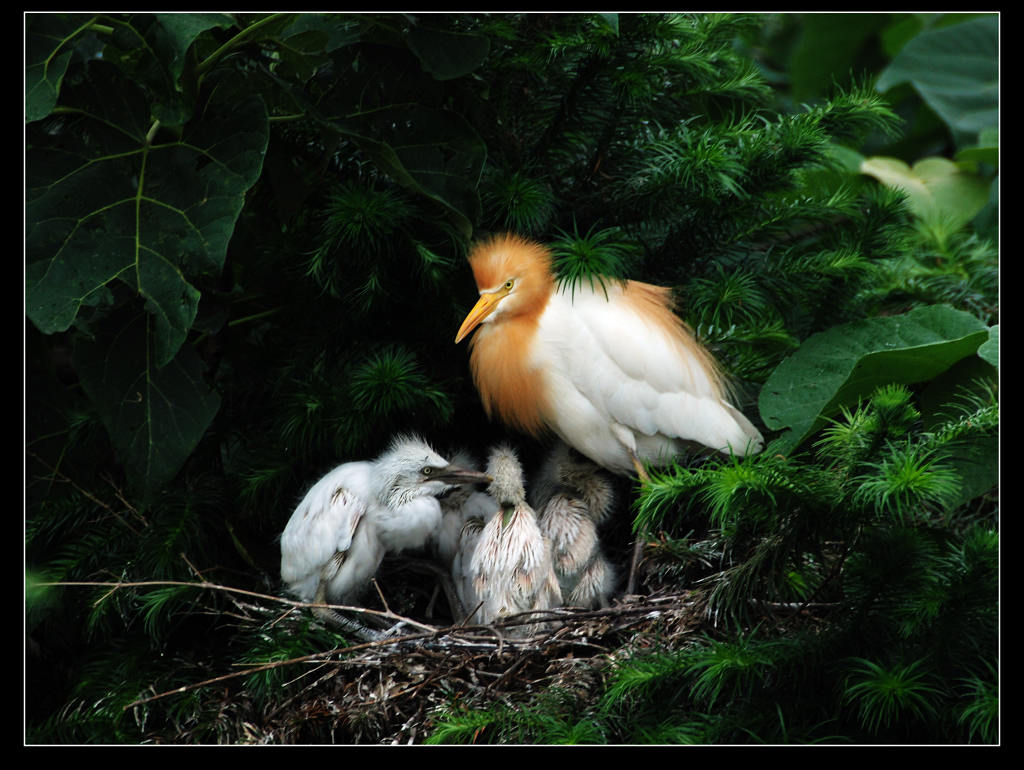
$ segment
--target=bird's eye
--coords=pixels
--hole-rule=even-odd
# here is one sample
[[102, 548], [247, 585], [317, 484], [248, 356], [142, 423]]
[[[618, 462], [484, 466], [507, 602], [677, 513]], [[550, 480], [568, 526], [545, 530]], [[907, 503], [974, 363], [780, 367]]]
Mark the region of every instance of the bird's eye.
[[421, 474], [425, 476], [430, 476], [433, 471], [433, 468], [429, 466], [424, 466], [421, 470]]
[[513, 288], [514, 284], [514, 279], [510, 279], [505, 282], [504, 287], [505, 291], [509, 291]]

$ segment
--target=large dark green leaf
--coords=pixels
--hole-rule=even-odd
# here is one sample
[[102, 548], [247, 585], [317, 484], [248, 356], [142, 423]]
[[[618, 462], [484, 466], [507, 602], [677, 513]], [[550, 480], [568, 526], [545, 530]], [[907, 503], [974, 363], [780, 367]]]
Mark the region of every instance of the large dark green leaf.
[[361, 27], [358, 17], [342, 14], [300, 13], [282, 13], [267, 16], [250, 24], [240, 34], [249, 44], [258, 41], [274, 52], [271, 55], [273, 63], [268, 70], [274, 77], [289, 79], [304, 83], [322, 67], [330, 61], [329, 53], [358, 41], [361, 36]]
[[162, 60], [169, 71], [173, 80], [178, 81], [184, 69], [186, 52], [200, 34], [212, 28], [226, 29], [235, 26], [236, 22], [230, 15], [217, 13], [164, 13], [155, 15], [155, 19], [159, 22], [159, 27], [152, 30], [153, 39], [156, 46], [154, 53]]
[[[316, 46], [309, 45], [309, 52], [329, 53], [358, 41], [361, 36], [361, 25], [358, 17], [345, 14], [302, 13], [290, 16], [281, 37], [287, 48], [295, 48], [296, 38], [303, 41], [311, 41], [310, 33], [316, 33], [320, 38]], [[282, 56], [287, 54], [282, 50]]]
[[877, 386], [889, 383], [911, 384], [931, 380], [965, 357], [974, 355], [989, 335], [987, 327], [974, 316], [947, 306], [929, 306], [913, 310], [901, 316], [872, 318], [839, 326], [809, 337], [794, 354], [777, 367], [763, 387], [759, 401], [760, 413], [770, 430], [788, 429], [776, 446], [781, 453], [795, 448], [844, 406], [850, 406], [871, 393]]
[[968, 502], [994, 489], [999, 484], [999, 436], [983, 436], [959, 441], [943, 462], [950, 466], [960, 479], [960, 489], [957, 499], [952, 502], [954, 506]]
[[979, 348], [978, 355], [988, 363], [998, 368], [999, 362], [999, 325], [997, 324], [989, 328], [989, 337]]
[[115, 25], [102, 58], [118, 65], [127, 76], [145, 87], [149, 94], [153, 116], [167, 126], [180, 126], [191, 118], [194, 107], [191, 92], [181, 80], [186, 67], [188, 49], [200, 34], [211, 28], [227, 28], [236, 24], [232, 18], [224, 14], [159, 14], [143, 13], [130, 16], [128, 22]]
[[925, 101], [954, 131], [976, 136], [982, 131], [998, 124], [999, 94], [999, 18], [993, 14], [950, 26], [926, 31], [909, 41], [878, 78], [876, 85], [879, 91], [884, 91], [902, 82], [910, 82]]
[[486, 36], [437, 30], [416, 26], [411, 29], [407, 37], [410, 48], [420, 60], [424, 68], [440, 81], [460, 77], [471, 72], [481, 65], [488, 55], [490, 43]]
[[199, 295], [188, 279], [194, 274], [219, 272], [246, 192], [259, 176], [268, 136], [266, 112], [260, 99], [222, 89], [210, 98], [208, 108], [189, 123], [179, 140], [151, 141], [149, 111], [144, 92], [105, 62], [92, 62], [78, 85], [64, 89], [69, 119], [31, 147], [27, 157], [26, 241], [27, 245], [27, 314], [43, 333], [66, 330], [75, 320], [82, 306], [101, 303], [115, 278], [142, 295], [155, 323], [155, 353], [157, 366], [172, 360], [195, 317]]
[[[999, 383], [997, 369], [984, 358], [983, 349], [991, 343], [986, 340], [978, 349], [978, 355], [965, 357], [928, 383], [922, 390], [919, 397], [923, 427], [928, 432], [941, 431], [943, 427], [963, 413], [964, 406], [977, 400], [984, 403], [986, 391]], [[947, 448], [944, 460], [960, 477], [960, 491], [955, 505], [967, 502], [990, 490], [999, 482], [999, 436], [993, 432], [970, 431], [955, 439]]]
[[26, 18], [26, 34], [25, 115], [26, 121], [38, 120], [50, 114], [56, 104], [62, 81], [73, 53], [72, 46], [74, 40], [82, 30], [86, 29], [95, 17], [84, 15], [54, 14], [39, 14], [29, 13]]
[[203, 380], [203, 364], [191, 346], [182, 346], [171, 361], [161, 368], [154, 365], [153, 318], [150, 314], [124, 310], [105, 319], [96, 330], [96, 336], [90, 341], [80, 340], [75, 350], [75, 366], [83, 387], [100, 414], [116, 452], [132, 484], [147, 500], [173, 477], [195, 448], [219, 408], [220, 399]]
[[788, 66], [788, 73], [791, 79], [794, 100], [806, 99], [824, 93], [837, 81], [841, 82], [856, 70], [856, 58], [865, 46], [865, 42], [878, 33], [891, 20], [888, 14], [858, 13], [809, 13], [801, 19], [801, 35], [793, 50]]

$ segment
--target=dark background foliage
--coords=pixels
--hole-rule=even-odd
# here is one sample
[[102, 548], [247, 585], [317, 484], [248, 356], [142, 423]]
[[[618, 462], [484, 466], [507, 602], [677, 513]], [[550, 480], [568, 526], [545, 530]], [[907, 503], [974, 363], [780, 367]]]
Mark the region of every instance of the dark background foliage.
[[[516, 742], [992, 742], [998, 739], [998, 368], [998, 17], [991, 14], [26, 14], [26, 705], [29, 742], [256, 741], [249, 715], [290, 691], [281, 669], [126, 710], [133, 701], [230, 670], [338, 646], [338, 637], [313, 623], [197, 582], [279, 596], [277, 536], [308, 484], [342, 460], [375, 456], [396, 431], [420, 431], [445, 452], [513, 440], [532, 472], [544, 447], [487, 422], [468, 376], [466, 349], [451, 342], [476, 293], [464, 257], [472, 238], [507, 229], [550, 243], [562, 282], [628, 276], [676, 287], [681, 311], [734, 379], [739, 403], [773, 442], [758, 458], [699, 458], [662, 471], [645, 491], [621, 484], [622, 511], [603, 538], [616, 559], [626, 559], [634, 515], [656, 536], [645, 575], [647, 589], [699, 592], [706, 636], [646, 641], [603, 674], [604, 689], [587, 700], [523, 694], [524, 710], [484, 703], [431, 714], [424, 731], [432, 740]], [[415, 615], [429, 597], [397, 572], [387, 582], [394, 604]], [[786, 624], [772, 609], [800, 606], [815, 622]]]

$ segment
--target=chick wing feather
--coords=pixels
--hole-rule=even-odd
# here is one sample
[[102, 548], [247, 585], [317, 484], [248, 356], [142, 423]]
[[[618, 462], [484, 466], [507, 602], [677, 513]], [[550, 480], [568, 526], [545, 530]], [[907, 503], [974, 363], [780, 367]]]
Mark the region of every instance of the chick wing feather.
[[369, 464], [356, 462], [342, 465], [328, 473], [313, 486], [295, 509], [281, 537], [281, 575], [283, 580], [294, 593], [306, 601], [312, 600], [323, 569], [336, 554], [348, 552], [367, 511]]

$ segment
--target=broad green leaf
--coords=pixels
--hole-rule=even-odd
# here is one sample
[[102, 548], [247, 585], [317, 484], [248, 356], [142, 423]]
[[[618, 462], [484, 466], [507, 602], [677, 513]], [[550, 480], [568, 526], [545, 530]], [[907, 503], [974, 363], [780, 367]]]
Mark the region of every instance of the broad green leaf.
[[999, 19], [995, 14], [968, 20], [954, 25], [925, 31], [908, 42], [878, 78], [876, 86], [881, 93], [903, 82], [910, 82], [928, 105], [958, 134], [975, 135], [998, 124], [999, 99]]
[[860, 175], [860, 165], [864, 160], [864, 156], [851, 148], [831, 142], [826, 149], [826, 162], [801, 170], [802, 188], [808, 192], [828, 196], [840, 189], [851, 189], [855, 186], [869, 183], [866, 179]]
[[83, 387], [100, 414], [119, 459], [133, 484], [147, 500], [172, 479], [195, 448], [219, 408], [220, 399], [203, 380], [203, 364], [191, 346], [182, 346], [172, 360], [162, 367], [155, 366], [153, 318], [149, 313], [122, 311], [101, 322], [92, 341], [80, 340], [74, 351], [75, 367]]
[[759, 401], [761, 415], [769, 430], [789, 429], [779, 440], [779, 451], [793, 450], [844, 406], [853, 406], [880, 385], [891, 383], [911, 384], [931, 380], [965, 357], [973, 355], [988, 336], [988, 329], [974, 316], [947, 306], [926, 306], [900, 316], [871, 318], [839, 326], [809, 337], [796, 352], [777, 367], [763, 387]]
[[883, 53], [890, 59], [895, 56], [906, 43], [922, 31], [925, 24], [927, 14], [895, 14], [894, 19], [881, 31], [879, 38]]
[[998, 383], [998, 373], [995, 367], [982, 359], [980, 355], [967, 356], [933, 379], [921, 389], [918, 399], [919, 406], [922, 414], [922, 425], [925, 430], [934, 430], [948, 420], [954, 410], [954, 405], [961, 404], [970, 396], [981, 396], [986, 388]]
[[298, 80], [304, 82], [314, 75], [318, 69], [331, 60], [325, 51], [328, 40], [327, 35], [319, 30], [307, 30], [288, 37], [278, 51], [279, 61], [273, 68], [275, 74], [282, 77], [293, 77]]
[[126, 21], [115, 25], [103, 54], [103, 59], [117, 65], [127, 77], [148, 89], [152, 115], [166, 126], [180, 126], [191, 118], [193, 109], [191, 84], [182, 83], [182, 75], [186, 66], [186, 53], [197, 37], [207, 30], [215, 27], [226, 28], [236, 24], [232, 18], [224, 14], [162, 14], [142, 13], [129, 16]]
[[246, 192], [259, 176], [268, 136], [266, 114], [260, 99], [236, 93], [215, 93], [208, 108], [187, 126], [180, 140], [149, 142], [149, 109], [142, 90], [122, 77], [112, 65], [93, 61], [81, 83], [65, 90], [65, 102], [70, 112], [66, 123], [30, 147], [26, 163], [28, 182], [26, 212], [27, 289], [26, 306], [28, 316], [44, 334], [68, 329], [84, 305], [94, 305], [107, 298], [108, 286], [117, 278], [143, 297], [156, 323], [156, 365], [172, 360], [196, 316], [199, 294], [189, 281], [191, 275], [219, 272]]
[[[919, 402], [921, 408], [923, 430], [930, 432], [941, 430], [942, 426], [961, 413], [962, 405], [973, 397], [981, 397], [988, 387], [999, 382], [996, 368], [981, 357], [981, 350], [989, 342], [984, 342], [978, 351], [979, 355], [966, 357], [929, 382], [920, 393]], [[970, 432], [954, 440], [944, 455], [944, 462], [960, 476], [960, 491], [954, 506], [965, 503], [990, 490], [998, 483], [999, 457], [998, 435]]]
[[999, 362], [999, 325], [997, 324], [989, 328], [989, 335], [987, 340], [978, 348], [978, 356], [993, 366], [998, 368]]
[[303, 36], [309, 32], [317, 32], [327, 36], [320, 51], [328, 53], [358, 41], [362, 34], [362, 27], [357, 17], [346, 14], [312, 13], [300, 13], [292, 16], [281, 37], [289, 45], [294, 36]]
[[953, 507], [969, 502], [975, 498], [995, 488], [999, 482], [999, 436], [983, 436], [957, 441], [955, 449], [943, 461], [956, 472], [960, 479], [960, 491], [957, 499], [952, 502]]
[[956, 158], [957, 162], [970, 163], [986, 163], [995, 167], [998, 166], [999, 158], [998, 147], [993, 146], [964, 148], [956, 153]]
[[419, 59], [423, 67], [439, 80], [448, 80], [463, 76], [473, 71], [483, 63], [489, 53], [490, 41], [486, 36], [445, 31], [416, 26], [409, 31], [407, 39], [410, 48]]
[[[359, 23], [350, 16], [338, 14], [303, 13], [290, 15], [284, 28], [267, 42], [274, 48], [278, 61], [272, 68], [275, 75], [287, 78], [293, 77], [300, 82], [306, 81], [331, 60], [329, 54], [338, 49], [359, 41], [362, 33]], [[275, 25], [270, 25], [267, 31], [273, 31]]]
[[57, 102], [62, 81], [73, 53], [72, 46], [74, 39], [94, 21], [95, 17], [84, 15], [28, 13], [26, 17], [25, 52], [26, 61], [25, 84], [25, 118], [28, 122], [43, 118], [51, 113]]
[[178, 82], [184, 69], [186, 51], [202, 33], [212, 28], [227, 29], [235, 26], [236, 22], [230, 15], [221, 13], [158, 13], [154, 15], [159, 24], [159, 29], [153, 29], [153, 36], [159, 47], [155, 52], [164, 62], [169, 71], [174, 82]]
[[979, 175], [950, 160], [938, 157], [926, 158], [917, 162], [912, 168], [898, 158], [878, 157], [865, 158], [860, 167], [861, 172], [877, 179], [886, 186], [902, 190], [906, 193], [909, 207], [916, 216], [929, 223], [948, 222], [955, 228], [967, 224], [989, 201], [989, 183]]

